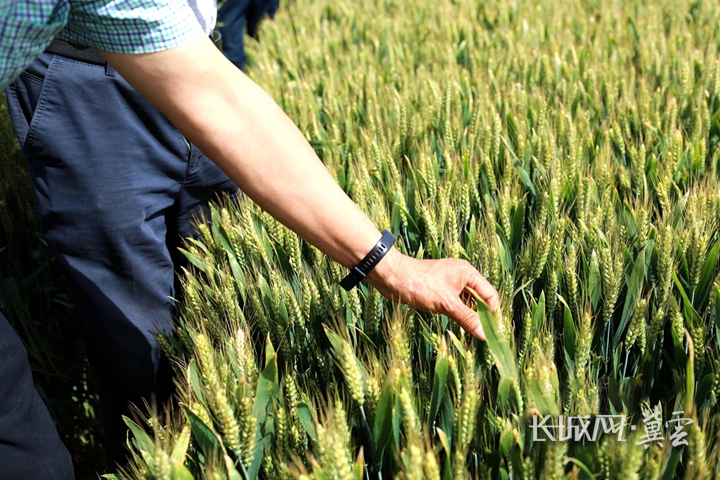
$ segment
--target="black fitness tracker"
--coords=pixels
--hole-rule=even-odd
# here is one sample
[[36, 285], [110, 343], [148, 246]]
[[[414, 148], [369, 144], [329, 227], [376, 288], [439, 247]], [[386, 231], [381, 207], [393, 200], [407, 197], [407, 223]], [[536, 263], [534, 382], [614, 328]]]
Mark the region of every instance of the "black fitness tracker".
[[385, 230], [380, 240], [370, 252], [363, 259], [359, 264], [352, 268], [347, 276], [341, 280], [340, 284], [345, 290], [349, 290], [356, 286], [359, 282], [365, 278], [369, 273], [385, 255], [395, 243], [396, 237], [387, 230]]

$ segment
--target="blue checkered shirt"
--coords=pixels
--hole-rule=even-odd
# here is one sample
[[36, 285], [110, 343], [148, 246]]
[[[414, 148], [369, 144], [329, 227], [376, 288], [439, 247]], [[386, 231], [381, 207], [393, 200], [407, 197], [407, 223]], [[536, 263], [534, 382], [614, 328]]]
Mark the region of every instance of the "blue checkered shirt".
[[133, 54], [160, 51], [180, 45], [201, 32], [196, 16], [184, 0], [0, 0], [0, 90], [2, 90], [43, 51], [56, 35], [71, 42], [94, 47], [107, 52]]

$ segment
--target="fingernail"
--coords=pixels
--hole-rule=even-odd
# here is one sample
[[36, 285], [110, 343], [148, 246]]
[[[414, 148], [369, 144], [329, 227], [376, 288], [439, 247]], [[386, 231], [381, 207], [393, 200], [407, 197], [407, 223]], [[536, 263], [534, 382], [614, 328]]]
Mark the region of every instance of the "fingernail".
[[479, 323], [475, 330], [473, 330], [472, 334], [477, 338], [483, 341], [485, 341], [486, 340], [482, 326]]

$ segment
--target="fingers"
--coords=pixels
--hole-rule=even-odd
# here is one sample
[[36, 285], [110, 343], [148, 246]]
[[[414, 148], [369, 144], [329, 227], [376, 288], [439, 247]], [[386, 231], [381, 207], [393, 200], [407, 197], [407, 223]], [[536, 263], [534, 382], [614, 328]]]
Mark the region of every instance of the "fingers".
[[[477, 313], [462, 301], [463, 292], [467, 293], [473, 291], [485, 301], [491, 311], [495, 311], [499, 306], [499, 295], [495, 288], [467, 261], [455, 259], [429, 260], [421, 260], [404, 257], [407, 261], [404, 265], [403, 283], [390, 286], [377, 282], [372, 282], [382, 294], [394, 301], [402, 301], [417, 309], [433, 313], [442, 313], [460, 325], [465, 331], [483, 341], [487, 340]], [[403, 298], [397, 298], [401, 293]]]
[[496, 289], [478, 272], [473, 267], [473, 272], [471, 272], [466, 281], [467, 286], [474, 290], [487, 304], [490, 310], [493, 311], [499, 306], [499, 295]]
[[484, 342], [486, 340], [483, 329], [476, 312], [469, 308], [461, 301], [459, 297], [456, 297], [450, 304], [446, 306], [446, 315], [457, 323], [466, 331]]

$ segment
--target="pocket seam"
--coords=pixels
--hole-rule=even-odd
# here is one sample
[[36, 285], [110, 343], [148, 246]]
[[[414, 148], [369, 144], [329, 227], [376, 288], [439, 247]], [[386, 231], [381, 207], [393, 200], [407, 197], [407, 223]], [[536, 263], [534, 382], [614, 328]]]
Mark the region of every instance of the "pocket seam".
[[40, 82], [41, 86], [44, 81], [45, 80], [41, 77], [32, 73], [27, 72], [29, 71], [25, 71], [21, 73], [20, 77], [23, 77], [36, 82]]
[[22, 149], [24, 149], [25, 141], [26, 141], [29, 128], [29, 123], [23, 113], [21, 108], [16, 89], [17, 89], [17, 80], [8, 86], [6, 93], [6, 100], [8, 107], [8, 112], [10, 116], [13, 129]]
[[51, 80], [53, 79], [56, 59], [52, 58], [49, 63], [45, 74], [36, 106], [33, 112], [32, 118], [28, 127], [28, 132], [24, 144], [24, 148], [27, 152], [32, 146], [38, 125], [46, 106], [49, 88]]

